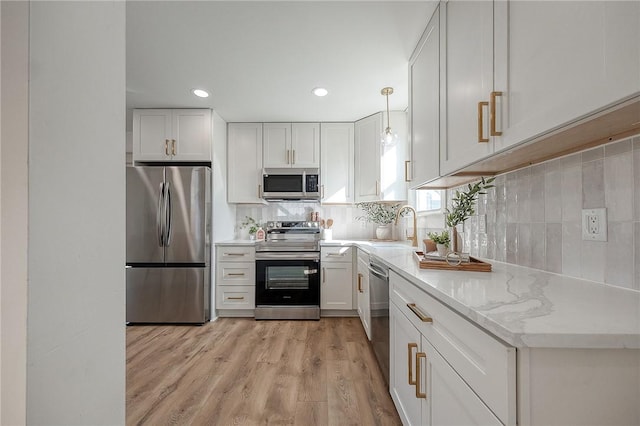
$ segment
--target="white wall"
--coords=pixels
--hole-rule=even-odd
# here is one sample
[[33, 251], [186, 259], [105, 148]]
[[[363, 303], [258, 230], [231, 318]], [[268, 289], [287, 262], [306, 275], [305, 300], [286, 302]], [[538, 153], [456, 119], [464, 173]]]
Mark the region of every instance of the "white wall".
[[30, 2], [29, 228], [29, 286], [27, 342], [27, 424], [125, 424], [125, 170], [123, 166], [125, 129], [125, 3], [118, 1], [103, 2]]
[[0, 109], [0, 185], [0, 313], [1, 340], [0, 347], [1, 406], [0, 425], [26, 424], [27, 290], [27, 231], [28, 191], [28, 79], [29, 53], [28, 46], [29, 24], [29, 2], [1, 2], [0, 7], [1, 48], [0, 87], [1, 98]]

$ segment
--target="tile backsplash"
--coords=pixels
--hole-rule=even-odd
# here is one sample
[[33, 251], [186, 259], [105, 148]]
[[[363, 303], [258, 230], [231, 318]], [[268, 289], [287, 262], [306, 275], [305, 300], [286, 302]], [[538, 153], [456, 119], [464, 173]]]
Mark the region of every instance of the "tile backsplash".
[[[466, 221], [463, 236], [465, 250], [473, 255], [623, 287], [640, 290], [640, 135], [498, 176], [495, 181], [495, 187], [479, 197], [475, 215]], [[582, 241], [582, 209], [607, 207], [608, 241]], [[478, 223], [486, 215], [486, 233], [478, 233]], [[456, 187], [448, 192], [449, 200]]]

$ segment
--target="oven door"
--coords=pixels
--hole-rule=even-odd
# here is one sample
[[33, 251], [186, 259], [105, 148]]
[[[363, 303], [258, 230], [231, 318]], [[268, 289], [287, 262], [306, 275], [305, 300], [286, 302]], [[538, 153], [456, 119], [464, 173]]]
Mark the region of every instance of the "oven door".
[[319, 276], [319, 259], [305, 259], [296, 258], [297, 253], [287, 258], [283, 258], [282, 253], [278, 253], [277, 259], [264, 259], [264, 254], [256, 262], [256, 305], [281, 306], [293, 305], [298, 306], [319, 306], [320, 299]]

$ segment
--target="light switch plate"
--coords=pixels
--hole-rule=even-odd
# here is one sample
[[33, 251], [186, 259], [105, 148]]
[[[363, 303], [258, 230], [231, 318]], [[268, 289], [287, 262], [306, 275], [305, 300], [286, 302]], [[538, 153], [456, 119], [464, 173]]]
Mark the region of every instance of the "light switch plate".
[[589, 241], [607, 241], [607, 219], [606, 208], [599, 208], [595, 209], [582, 209], [582, 239]]

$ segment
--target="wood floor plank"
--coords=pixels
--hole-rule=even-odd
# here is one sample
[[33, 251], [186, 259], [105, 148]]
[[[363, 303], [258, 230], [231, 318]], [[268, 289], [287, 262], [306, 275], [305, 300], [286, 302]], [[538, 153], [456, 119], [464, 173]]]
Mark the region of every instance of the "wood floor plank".
[[127, 326], [127, 425], [185, 424], [196, 425], [337, 425], [354, 424], [399, 425], [400, 421], [379, 371], [368, 364], [375, 360], [358, 318], [324, 318], [319, 321], [257, 321], [245, 318], [222, 318], [202, 326]]

